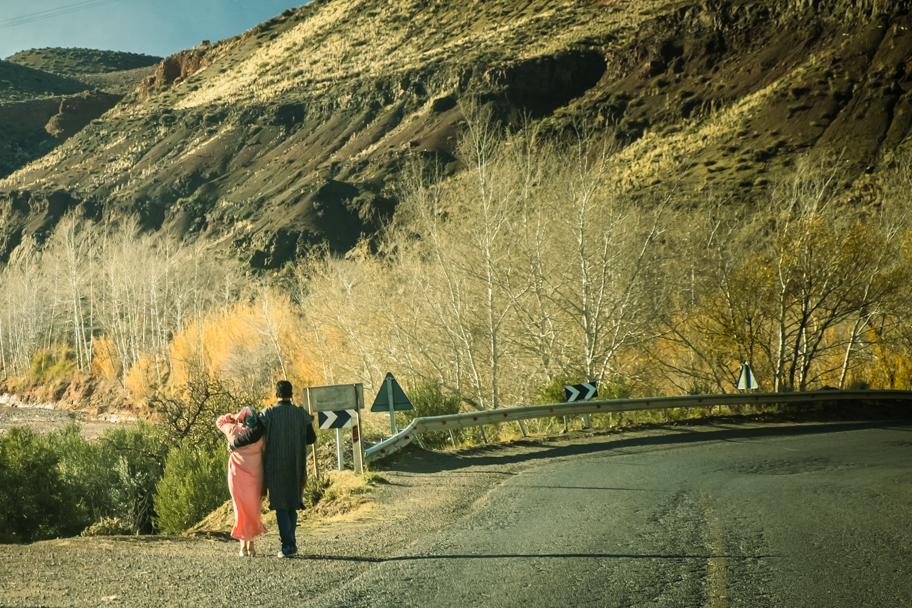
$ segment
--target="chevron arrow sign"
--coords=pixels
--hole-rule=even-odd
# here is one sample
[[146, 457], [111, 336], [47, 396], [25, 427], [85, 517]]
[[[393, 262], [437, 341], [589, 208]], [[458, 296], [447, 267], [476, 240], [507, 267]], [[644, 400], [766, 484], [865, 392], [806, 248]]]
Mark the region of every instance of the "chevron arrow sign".
[[334, 411], [317, 412], [318, 416], [318, 429], [336, 429], [352, 427], [352, 418], [357, 415], [356, 410], [340, 410]]
[[565, 386], [566, 401], [569, 402], [588, 400], [597, 396], [597, 384], [593, 382], [594, 383], [585, 383], [569, 386]]

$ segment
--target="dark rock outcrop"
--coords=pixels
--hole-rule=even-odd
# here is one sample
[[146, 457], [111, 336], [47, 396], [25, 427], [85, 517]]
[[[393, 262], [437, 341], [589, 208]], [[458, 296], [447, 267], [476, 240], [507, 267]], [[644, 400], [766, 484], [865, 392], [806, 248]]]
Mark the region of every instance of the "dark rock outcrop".
[[67, 139], [82, 129], [93, 120], [99, 117], [117, 104], [122, 96], [97, 91], [62, 99], [58, 113], [49, 120], [45, 128], [48, 133], [61, 141]]

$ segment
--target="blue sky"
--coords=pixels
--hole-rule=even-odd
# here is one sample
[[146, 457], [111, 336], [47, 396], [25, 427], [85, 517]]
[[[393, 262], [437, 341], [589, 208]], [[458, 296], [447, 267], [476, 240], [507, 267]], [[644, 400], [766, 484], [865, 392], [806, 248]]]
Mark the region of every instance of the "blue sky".
[[300, 6], [309, 0], [0, 0], [0, 58], [4, 59], [19, 51], [45, 47], [87, 48], [130, 52], [164, 56], [198, 45], [203, 40], [216, 41], [242, 33], [256, 25], [282, 13], [286, 9]]

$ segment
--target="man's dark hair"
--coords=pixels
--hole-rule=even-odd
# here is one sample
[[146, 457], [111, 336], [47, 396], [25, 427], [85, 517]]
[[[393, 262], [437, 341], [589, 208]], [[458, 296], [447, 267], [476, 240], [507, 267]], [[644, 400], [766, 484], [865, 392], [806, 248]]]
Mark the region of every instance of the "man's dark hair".
[[293, 392], [293, 388], [290, 382], [285, 380], [277, 381], [276, 388], [276, 396], [281, 399], [291, 399]]

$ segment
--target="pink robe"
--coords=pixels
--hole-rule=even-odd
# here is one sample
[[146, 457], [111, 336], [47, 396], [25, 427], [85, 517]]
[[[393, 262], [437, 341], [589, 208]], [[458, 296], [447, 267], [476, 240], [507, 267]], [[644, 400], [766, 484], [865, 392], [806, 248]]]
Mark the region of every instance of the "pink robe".
[[[231, 451], [229, 459], [227, 477], [235, 514], [235, 525], [231, 533], [233, 538], [243, 541], [249, 541], [267, 531], [261, 520], [261, 513], [263, 498], [264, 474], [263, 466], [264, 438], [254, 443]], [[247, 431], [246, 427], [236, 423], [236, 418], [242, 417], [243, 411], [235, 417], [229, 413], [218, 418], [216, 425], [227, 436], [229, 443]]]

